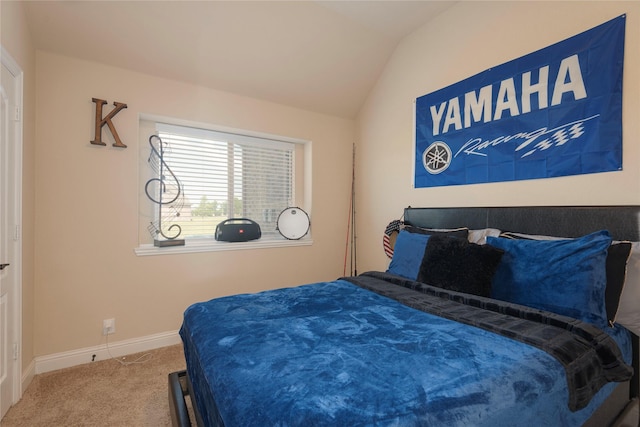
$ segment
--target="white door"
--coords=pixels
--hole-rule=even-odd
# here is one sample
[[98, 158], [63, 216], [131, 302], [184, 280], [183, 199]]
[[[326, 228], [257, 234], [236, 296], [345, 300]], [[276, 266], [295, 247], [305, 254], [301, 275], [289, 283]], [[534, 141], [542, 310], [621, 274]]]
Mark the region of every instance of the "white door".
[[4, 416], [12, 404], [18, 400], [20, 392], [20, 362], [19, 358], [20, 328], [20, 256], [20, 230], [19, 226], [20, 210], [20, 180], [17, 173], [21, 172], [21, 95], [22, 75], [19, 68], [3, 49], [2, 54], [2, 67], [0, 71], [1, 82], [0, 89], [0, 419]]

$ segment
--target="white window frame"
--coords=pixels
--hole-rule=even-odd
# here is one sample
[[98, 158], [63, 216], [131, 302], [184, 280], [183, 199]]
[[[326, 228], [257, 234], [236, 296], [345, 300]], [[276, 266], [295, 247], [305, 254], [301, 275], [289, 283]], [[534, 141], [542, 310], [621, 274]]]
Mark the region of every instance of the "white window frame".
[[[140, 146], [138, 163], [140, 170], [138, 182], [139, 192], [139, 214], [138, 247], [134, 248], [135, 255], [142, 256], [193, 253], [238, 250], [245, 250], [312, 245], [311, 227], [306, 236], [298, 240], [278, 239], [256, 240], [245, 242], [221, 242], [211, 238], [186, 239], [184, 246], [155, 247], [143, 223], [143, 204], [149, 203], [144, 192], [144, 185], [148, 176], [148, 167], [147, 160], [150, 151], [148, 143], [148, 139], [151, 134], [149, 128], [145, 129], [141, 126], [139, 132], [139, 142]], [[155, 115], [141, 114], [138, 123], [153, 122], [204, 129], [216, 132], [222, 132], [281, 141], [295, 144], [302, 149], [302, 154], [296, 156], [296, 163], [301, 164], [297, 168], [301, 170], [302, 178], [296, 180], [295, 186], [302, 185], [299, 199], [296, 191], [295, 207], [301, 208], [311, 217], [311, 174], [312, 145], [311, 141], [271, 134], [183, 120]]]

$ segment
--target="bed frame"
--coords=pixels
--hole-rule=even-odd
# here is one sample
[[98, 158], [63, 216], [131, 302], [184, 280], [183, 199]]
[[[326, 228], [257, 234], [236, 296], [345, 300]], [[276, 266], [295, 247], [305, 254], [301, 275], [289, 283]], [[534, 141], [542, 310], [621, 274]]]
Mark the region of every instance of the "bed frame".
[[[543, 207], [467, 207], [445, 208], [415, 208], [409, 207], [404, 210], [404, 224], [428, 228], [448, 228], [467, 227], [471, 229], [495, 228], [505, 231], [514, 231], [529, 234], [549, 235], [568, 237], [576, 237], [607, 228], [614, 240], [640, 241], [640, 206], [572, 206], [566, 207], [547, 206]], [[614, 426], [631, 411], [637, 411], [640, 385], [640, 348], [638, 336], [632, 334], [634, 376], [629, 382], [621, 383], [586, 423], [586, 427]], [[169, 373], [169, 400], [173, 425], [183, 427], [192, 426], [185, 398], [191, 395], [191, 384], [185, 371]], [[198, 426], [203, 426], [202, 421], [193, 401], [191, 407]]]

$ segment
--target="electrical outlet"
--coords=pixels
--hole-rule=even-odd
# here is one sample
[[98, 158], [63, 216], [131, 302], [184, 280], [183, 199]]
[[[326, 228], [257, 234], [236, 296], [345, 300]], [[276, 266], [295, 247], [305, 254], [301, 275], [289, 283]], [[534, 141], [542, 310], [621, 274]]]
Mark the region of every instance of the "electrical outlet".
[[111, 319], [107, 319], [103, 320], [103, 326], [102, 335], [107, 335], [116, 333], [115, 332], [115, 320], [116, 319], [112, 318]]

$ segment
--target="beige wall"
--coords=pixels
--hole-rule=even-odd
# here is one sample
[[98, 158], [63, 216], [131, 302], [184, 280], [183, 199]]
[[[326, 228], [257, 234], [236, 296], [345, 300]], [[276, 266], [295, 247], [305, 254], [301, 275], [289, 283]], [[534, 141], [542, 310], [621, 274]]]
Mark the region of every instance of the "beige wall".
[[[103, 318], [116, 318], [116, 335], [111, 339], [121, 341], [179, 329], [184, 309], [191, 303], [220, 296], [336, 278], [342, 273], [351, 173], [351, 153], [355, 132], [355, 121], [326, 116], [89, 62], [37, 51], [37, 68], [36, 227], [35, 354], [40, 356], [93, 346], [104, 342], [101, 332]], [[133, 253], [138, 243], [138, 193], [142, 191], [138, 178], [138, 143], [138, 122], [140, 114], [158, 115], [309, 140], [313, 143], [313, 208], [312, 217], [313, 246], [139, 257]], [[117, 114], [113, 121], [126, 149], [92, 145], [94, 110], [93, 97], [108, 100], [103, 115], [112, 109], [114, 101], [126, 103], [128, 108]], [[105, 127], [102, 138], [106, 141], [111, 135]]]
[[2, 46], [20, 66], [23, 72], [23, 165], [22, 184], [23, 188], [22, 203], [22, 349], [22, 364], [23, 372], [28, 370], [34, 358], [34, 240], [35, 233], [34, 214], [35, 199], [34, 182], [35, 117], [35, 51], [32, 45], [25, 18], [22, 3], [14, 2], [0, 2], [1, 29], [0, 42]]
[[[603, 205], [640, 203], [640, 55], [640, 2], [470, 2], [458, 3], [406, 38], [399, 45], [358, 118], [358, 129], [356, 179], [359, 270], [387, 269], [388, 261], [382, 249], [382, 235], [385, 227], [391, 220], [400, 218], [403, 208], [409, 206]], [[624, 13], [628, 14], [626, 26], [623, 108], [623, 171], [588, 175], [514, 182], [417, 189], [412, 189], [413, 122], [414, 102], [416, 98], [452, 84], [492, 67], [527, 54], [594, 27]]]

